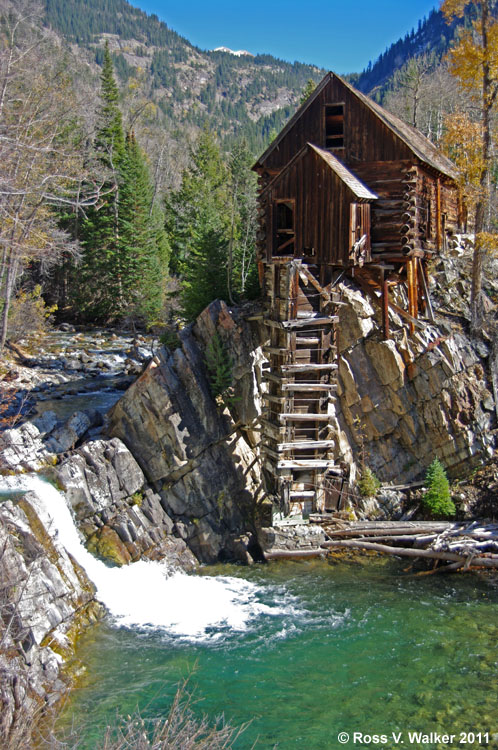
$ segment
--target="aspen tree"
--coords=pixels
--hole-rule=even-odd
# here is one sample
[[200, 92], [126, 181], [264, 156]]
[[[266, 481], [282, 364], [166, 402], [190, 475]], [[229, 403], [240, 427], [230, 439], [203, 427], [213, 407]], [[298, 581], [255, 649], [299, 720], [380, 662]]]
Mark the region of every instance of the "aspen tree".
[[[451, 70], [458, 79], [462, 88], [467, 91], [478, 104], [479, 108], [482, 148], [482, 154], [478, 177], [478, 191], [475, 207], [475, 245], [472, 272], [471, 301], [471, 330], [476, 333], [479, 329], [483, 319], [482, 292], [483, 266], [485, 257], [494, 242], [487, 226], [486, 211], [489, 200], [489, 182], [492, 153], [492, 134], [491, 121], [492, 113], [497, 104], [498, 88], [498, 23], [496, 16], [497, 0], [482, 0], [473, 4], [476, 16], [471, 26], [462, 32], [457, 44], [449, 53]], [[466, 7], [471, 4], [463, 0], [443, 0], [440, 7], [448, 22], [454, 17], [462, 17]]]

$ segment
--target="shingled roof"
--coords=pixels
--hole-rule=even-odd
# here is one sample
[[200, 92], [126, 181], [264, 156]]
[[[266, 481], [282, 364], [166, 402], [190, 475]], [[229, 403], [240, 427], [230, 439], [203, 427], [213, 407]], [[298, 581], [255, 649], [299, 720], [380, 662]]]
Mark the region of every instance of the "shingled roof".
[[330, 152], [311, 143], [307, 143], [300, 150], [290, 161], [279, 174], [274, 177], [272, 181], [268, 184], [263, 193], [271, 189], [290, 168], [310, 150], [314, 151], [339, 177], [348, 187], [359, 200], [375, 200], [379, 197], [372, 192], [341, 162]]
[[254, 166], [256, 168], [263, 165], [267, 158], [324, 88], [333, 78], [337, 80], [372, 111], [399, 139], [403, 141], [419, 160], [441, 173], [453, 179], [457, 179], [458, 173], [454, 164], [436, 148], [433, 143], [419, 131], [385, 109], [365, 95], [357, 90], [338, 75], [330, 72], [321, 81], [310, 96], [301, 106], [264, 153], [258, 160]]

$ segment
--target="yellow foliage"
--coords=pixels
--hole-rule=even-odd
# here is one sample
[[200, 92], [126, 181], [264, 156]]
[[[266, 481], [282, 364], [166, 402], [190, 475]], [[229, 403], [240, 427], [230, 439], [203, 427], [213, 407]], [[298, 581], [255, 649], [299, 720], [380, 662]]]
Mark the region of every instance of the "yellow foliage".
[[442, 140], [442, 147], [444, 151], [455, 164], [459, 171], [459, 181], [469, 206], [475, 204], [480, 194], [480, 180], [484, 166], [482, 133], [480, 124], [471, 121], [466, 113], [457, 113], [446, 116], [444, 123], [444, 134]]
[[473, 24], [474, 30], [465, 30], [461, 35], [458, 43], [450, 52], [448, 56], [451, 71], [459, 80], [463, 88], [472, 93], [477, 92], [481, 93], [484, 65], [488, 66], [489, 79], [492, 85], [498, 83], [498, 22], [493, 22], [487, 29], [487, 46], [483, 45], [481, 36], [479, 32], [479, 24], [476, 20]]
[[465, 8], [468, 4], [468, 0], [442, 0], [440, 8], [447, 21], [451, 21], [453, 17], [462, 17]]
[[489, 232], [481, 232], [476, 235], [476, 244], [479, 248], [484, 249], [486, 253], [496, 255], [498, 251], [498, 234]]

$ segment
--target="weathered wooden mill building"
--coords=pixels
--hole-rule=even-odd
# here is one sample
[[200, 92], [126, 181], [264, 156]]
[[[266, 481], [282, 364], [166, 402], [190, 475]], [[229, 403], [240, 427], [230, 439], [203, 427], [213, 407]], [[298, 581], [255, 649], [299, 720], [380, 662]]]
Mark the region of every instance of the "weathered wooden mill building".
[[[267, 415], [264, 423], [263, 448], [265, 463], [284, 512], [299, 507], [303, 512], [333, 510], [339, 502], [345, 479], [335, 460], [331, 418], [335, 412], [337, 311], [340, 300], [333, 288], [347, 274], [382, 308], [384, 336], [389, 338], [389, 304], [406, 319], [411, 331], [420, 313], [432, 318], [426, 267], [427, 259], [444, 249], [448, 236], [459, 229], [463, 212], [458, 195], [456, 167], [418, 131], [392, 115], [335, 74], [329, 72], [252, 168], [259, 173], [260, 225], [258, 259], [266, 304], [265, 323], [269, 332]], [[400, 285], [406, 289], [407, 306], [395, 305], [389, 290]]]

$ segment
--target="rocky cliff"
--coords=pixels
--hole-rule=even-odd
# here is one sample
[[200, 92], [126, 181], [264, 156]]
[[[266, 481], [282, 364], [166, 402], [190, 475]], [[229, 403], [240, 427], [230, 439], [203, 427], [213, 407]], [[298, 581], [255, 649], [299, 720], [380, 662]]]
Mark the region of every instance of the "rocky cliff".
[[[258, 429], [263, 391], [261, 346], [265, 341], [266, 330], [249, 322], [242, 311], [232, 311], [217, 301], [204, 311], [196, 323], [180, 333], [180, 346], [174, 351], [163, 350], [111, 412], [110, 430], [129, 447], [168, 514], [175, 519], [175, 530], [202, 561], [212, 561], [221, 555], [233, 556], [236, 535], [256, 531], [251, 509], [264, 496], [265, 488], [259, 462]], [[470, 341], [459, 319], [439, 317], [434, 325], [421, 320], [412, 335], [397, 313], [390, 311], [391, 339], [383, 341], [379, 307], [354, 286], [351, 281], [338, 286], [341, 296], [338, 349], [339, 376], [337, 397], [331, 405], [337, 441], [336, 460], [349, 472], [353, 488], [361, 466], [369, 466], [384, 484], [404, 484], [423, 479], [428, 466], [437, 455], [454, 479], [466, 475], [493, 455], [496, 419], [489, 348], [483, 341]], [[205, 359], [208, 345], [215, 333], [223, 339], [227, 358], [233, 363], [233, 399], [229, 410], [218, 405], [211, 393]], [[386, 501], [386, 515], [397, 508], [397, 499], [389, 496]]]
[[441, 320], [439, 326], [422, 323], [411, 336], [397, 314], [391, 314], [392, 338], [387, 341], [382, 340], [380, 328], [380, 312], [358, 290], [344, 285], [341, 291], [346, 305], [340, 308], [339, 339], [339, 392], [337, 415], [337, 429], [339, 436], [339, 457], [349, 463], [363, 461], [372, 468], [382, 482], [406, 483], [423, 477], [428, 466], [436, 455], [442, 461], [453, 478], [464, 476], [492, 455], [495, 440], [496, 416], [489, 365], [489, 348], [482, 342], [472, 342], [465, 334], [460, 324], [449, 325]]
[[[159, 500], [161, 506], [175, 521], [175, 531], [203, 562], [213, 562], [221, 558], [246, 558], [246, 549], [251, 547], [251, 535], [254, 530], [254, 507], [264, 493], [256, 448], [258, 439], [257, 422], [261, 407], [261, 365], [263, 360], [257, 331], [252, 330], [240, 311], [231, 313], [224, 303], [217, 301], [209, 306], [199, 317], [196, 323], [180, 332], [180, 346], [173, 351], [162, 349], [110, 413], [109, 432], [123, 441], [136, 459]], [[233, 392], [228, 409], [212, 395], [206, 363], [206, 350], [215, 333], [223, 344], [226, 361], [230, 363]]]
[[101, 608], [94, 599], [94, 588], [84, 572], [60, 544], [50, 536], [37, 509], [37, 496], [33, 493], [27, 493], [21, 499], [2, 501], [0, 519], [0, 572], [2, 584], [0, 590], [0, 735], [5, 747], [29, 747], [31, 731], [35, 721], [44, 715], [44, 709], [60, 700], [70, 682], [70, 674], [62, 668], [74, 657], [75, 641], [81, 629], [100, 615]]

